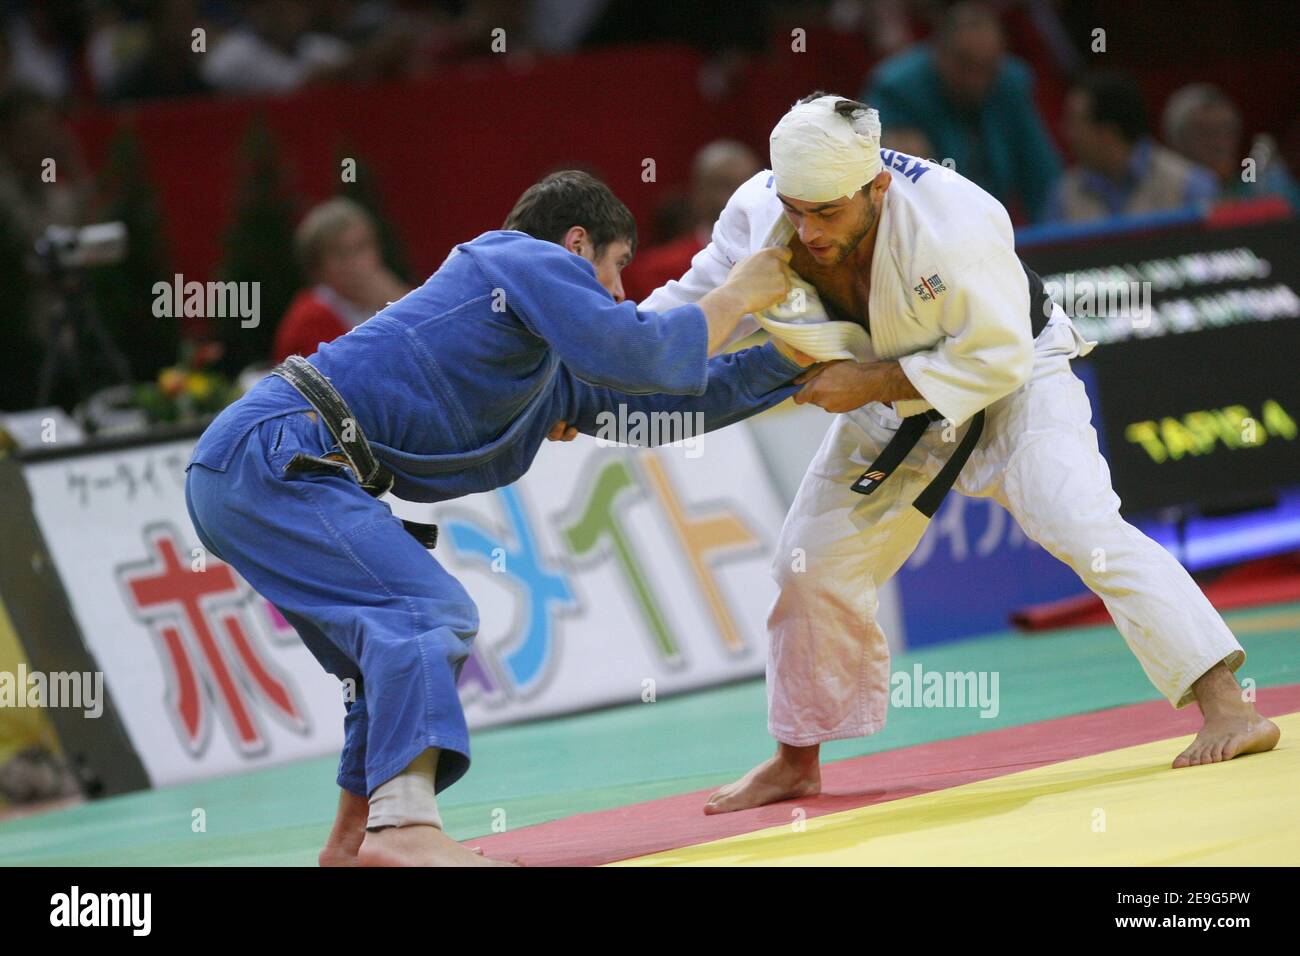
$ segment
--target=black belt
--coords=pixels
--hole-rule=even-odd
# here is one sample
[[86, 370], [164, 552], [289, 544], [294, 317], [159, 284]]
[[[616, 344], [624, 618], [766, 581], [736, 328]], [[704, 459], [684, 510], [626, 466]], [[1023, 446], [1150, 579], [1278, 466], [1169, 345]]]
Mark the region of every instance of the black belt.
[[[869, 467], [851, 486], [852, 491], [868, 496], [877, 489], [902, 462], [916, 445], [930, 424], [943, 420], [943, 416], [935, 410], [904, 418], [893, 437]], [[970, 456], [982, 433], [986, 414], [982, 409], [972, 417], [967, 431], [941, 470], [914, 501], [913, 506], [928, 518], [932, 518]]]
[[[930, 424], [943, 420], [942, 414], [933, 410], [903, 419], [898, 430], [872, 464], [851, 486], [852, 491], [865, 495], [871, 494], [902, 462], [916, 445]], [[969, 428], [939, 473], [913, 502], [913, 506], [928, 518], [932, 518], [970, 456], [981, 435], [985, 420], [985, 413], [982, 409], [971, 418]], [[1029, 286], [1030, 308], [1029, 318], [1033, 337], [1037, 338], [1046, 326], [1051, 314], [1051, 300], [1040, 277], [1021, 261]]]
[[[334, 456], [319, 457], [298, 453], [285, 466], [286, 471], [292, 473], [339, 473], [348, 468], [363, 490], [377, 499], [392, 490], [395, 478], [376, 458], [358, 422], [341, 396], [324, 375], [301, 356], [293, 355], [273, 369], [272, 373], [288, 382], [311, 404], [339, 446], [342, 460]], [[436, 546], [438, 530], [436, 525], [400, 519], [405, 529], [428, 550]]]
[[1046, 326], [1052, 312], [1051, 298], [1045, 289], [1044, 283], [1039, 276], [1025, 265], [1022, 260], [1021, 264], [1028, 281], [1030, 297], [1030, 320], [1033, 337], [1036, 339]]

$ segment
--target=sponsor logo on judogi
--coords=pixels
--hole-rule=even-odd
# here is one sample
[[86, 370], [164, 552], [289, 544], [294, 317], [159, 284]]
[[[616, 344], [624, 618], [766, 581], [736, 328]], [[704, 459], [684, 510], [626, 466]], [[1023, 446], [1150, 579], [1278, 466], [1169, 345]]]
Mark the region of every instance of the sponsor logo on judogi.
[[913, 287], [914, 292], [924, 301], [930, 301], [946, 291], [946, 286], [937, 273], [926, 277], [921, 277], [919, 284]]

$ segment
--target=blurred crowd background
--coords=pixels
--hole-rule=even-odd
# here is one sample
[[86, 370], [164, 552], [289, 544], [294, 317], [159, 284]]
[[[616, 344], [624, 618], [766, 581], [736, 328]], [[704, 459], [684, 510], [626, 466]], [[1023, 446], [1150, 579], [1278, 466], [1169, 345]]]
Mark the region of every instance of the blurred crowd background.
[[[605, 178], [636, 213], [642, 235], [624, 286], [634, 300], [685, 270], [732, 190], [766, 163], [766, 133], [790, 102], [818, 87], [860, 98], [881, 110], [885, 146], [949, 164], [1003, 201], [1020, 227], [1090, 229], [1130, 217], [1268, 196], [1296, 207], [1300, 197], [1293, 175], [1300, 143], [1296, 104], [1297, 4], [1032, 0], [954, 4], [931, 0], [731, 1], [687, 5], [628, 0], [464, 0], [457, 2], [298, 0], [57, 0], [0, 4], [0, 328], [0, 408], [75, 407], [89, 429], [134, 427], [209, 413], [232, 395], [241, 374], [343, 333], [433, 271], [453, 244], [498, 225], [520, 190], [554, 167], [583, 166]], [[176, 278], [260, 283], [257, 327], [213, 315], [155, 316], [153, 285]], [[33, 261], [33, 249], [50, 226], [124, 222], [129, 241], [118, 261], [56, 277]], [[35, 373], [54, 351], [47, 384]]]

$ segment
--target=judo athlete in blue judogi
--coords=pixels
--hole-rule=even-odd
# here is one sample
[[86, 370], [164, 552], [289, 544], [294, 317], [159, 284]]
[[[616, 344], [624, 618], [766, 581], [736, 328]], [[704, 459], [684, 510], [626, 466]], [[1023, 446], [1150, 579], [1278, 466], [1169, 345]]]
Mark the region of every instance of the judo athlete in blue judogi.
[[656, 315], [623, 301], [617, 273], [631, 255], [636, 226], [626, 208], [599, 182], [580, 172], [554, 173], [525, 193], [503, 229], [461, 245], [425, 284], [306, 360], [292, 359], [221, 414], [200, 438], [188, 467], [187, 502], [198, 538], [280, 610], [327, 671], [356, 687], [346, 713], [338, 782], [343, 790], [338, 820], [320, 862], [384, 865], [488, 862], [442, 834], [434, 795], [466, 773], [471, 748], [455, 682], [479, 624], [470, 596], [377, 496], [389, 487], [401, 499], [433, 503], [502, 487], [523, 476], [545, 438], [597, 432], [597, 415], [626, 405], [628, 412], [699, 412], [709, 430], [740, 420], [791, 396], [805, 357], [772, 343], [709, 359], [745, 315], [781, 301], [789, 290], [786, 250], [767, 250], [740, 264], [712, 297]]

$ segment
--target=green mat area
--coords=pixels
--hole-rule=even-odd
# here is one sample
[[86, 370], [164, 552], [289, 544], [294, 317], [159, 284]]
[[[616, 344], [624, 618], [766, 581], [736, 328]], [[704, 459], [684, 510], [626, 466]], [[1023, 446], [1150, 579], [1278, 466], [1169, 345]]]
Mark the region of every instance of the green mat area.
[[[765, 726], [765, 691], [762, 681], [752, 681], [674, 698], [477, 733], [473, 739], [474, 765], [469, 775], [439, 799], [447, 831], [461, 840], [491, 832], [496, 819], [512, 829], [579, 813], [618, 806], [727, 783], [773, 751]], [[312, 865], [327, 833], [337, 799], [334, 759], [317, 759], [226, 778], [124, 796], [0, 824], [0, 865]], [[908, 671], [918, 663], [926, 670], [998, 672], [1000, 713], [983, 718], [976, 709], [892, 708], [887, 728], [873, 737], [832, 743], [824, 748], [825, 759], [833, 760], [1153, 699], [1156, 694], [1113, 627], [1104, 626], [1029, 637], [1007, 633], [907, 653], [894, 659], [893, 671]], [[1276, 605], [1228, 615], [1249, 656], [1238, 676], [1262, 687], [1300, 682], [1300, 605]], [[195, 809], [206, 813], [206, 832], [191, 832]]]

